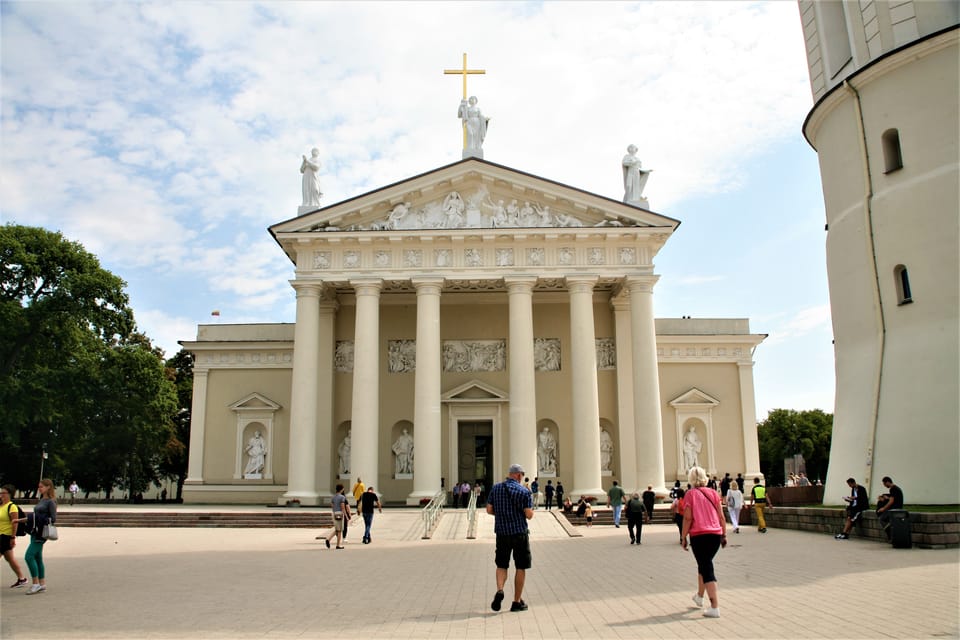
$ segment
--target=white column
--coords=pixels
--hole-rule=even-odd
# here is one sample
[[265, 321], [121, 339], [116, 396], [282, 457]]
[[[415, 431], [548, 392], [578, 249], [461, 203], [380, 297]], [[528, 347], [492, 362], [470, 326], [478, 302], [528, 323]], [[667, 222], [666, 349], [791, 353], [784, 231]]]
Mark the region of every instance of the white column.
[[356, 297], [356, 306], [351, 436], [352, 443], [351, 452], [350, 487], [359, 475], [367, 485], [380, 486], [378, 459], [379, 455], [379, 370], [380, 366], [379, 349], [379, 310], [381, 278], [351, 281]]
[[744, 459], [744, 478], [752, 482], [753, 478], [763, 477], [760, 468], [753, 374], [753, 361], [738, 362], [742, 424]]
[[645, 492], [647, 486], [638, 484], [636, 452], [637, 442], [635, 427], [633, 397], [632, 343], [628, 295], [621, 294], [611, 301], [615, 316], [616, 372], [618, 407], [620, 475], [624, 491], [628, 493], [635, 491]]
[[[536, 414], [535, 367], [533, 337], [532, 293], [536, 277], [508, 277], [503, 279], [508, 289], [509, 311], [509, 377], [510, 387], [509, 432], [506, 465], [517, 463], [523, 465], [530, 477], [534, 477], [537, 471], [536, 444]], [[506, 474], [506, 469], [495, 469], [494, 478]]]
[[655, 491], [666, 493], [658, 364], [656, 349], [656, 334], [653, 309], [652, 290], [659, 276], [627, 277], [626, 282], [630, 295], [634, 390], [634, 417], [636, 425], [638, 480], [640, 486], [652, 485]]
[[334, 472], [333, 456], [336, 448], [333, 442], [334, 372], [335, 334], [335, 318], [338, 305], [334, 300], [321, 300], [319, 307], [318, 354], [318, 377], [316, 391], [316, 447], [315, 456], [316, 477], [315, 484], [321, 503], [326, 505], [326, 500], [332, 496], [331, 478]]
[[285, 504], [287, 500], [298, 499], [302, 505], [319, 505], [319, 496], [316, 490], [316, 454], [317, 416], [318, 348], [319, 304], [322, 288], [321, 284], [305, 284], [294, 281], [292, 285], [296, 291], [297, 299], [290, 409], [290, 422], [288, 478], [288, 489], [278, 500], [278, 504]]
[[593, 288], [597, 280], [594, 276], [566, 277], [570, 300], [571, 356], [570, 360], [574, 457], [573, 486], [570, 492], [573, 496], [594, 495], [603, 503], [606, 496], [602, 487], [600, 466], [599, 407], [597, 381], [595, 332], [593, 309]]
[[203, 484], [203, 467], [205, 424], [205, 417], [207, 394], [208, 370], [195, 367], [193, 373], [193, 386], [191, 410], [191, 425], [189, 443], [188, 472], [184, 484]]
[[412, 280], [417, 292], [417, 313], [414, 430], [414, 476], [413, 491], [406, 500], [408, 505], [417, 505], [422, 497], [431, 497], [440, 489], [441, 471], [441, 352], [440, 329], [440, 298], [443, 278], [416, 278]]

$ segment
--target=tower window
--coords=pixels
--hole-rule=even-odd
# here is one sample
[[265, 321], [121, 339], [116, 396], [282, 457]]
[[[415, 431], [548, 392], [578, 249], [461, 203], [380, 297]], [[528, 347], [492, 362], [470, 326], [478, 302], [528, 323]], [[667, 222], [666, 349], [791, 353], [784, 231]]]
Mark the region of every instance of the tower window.
[[897, 289], [898, 305], [902, 305], [912, 303], [912, 298], [907, 268], [903, 265], [897, 265], [894, 270], [896, 291]]
[[898, 129], [889, 129], [882, 134], [882, 143], [885, 166], [884, 173], [889, 173], [901, 169], [903, 165], [902, 161], [901, 148]]

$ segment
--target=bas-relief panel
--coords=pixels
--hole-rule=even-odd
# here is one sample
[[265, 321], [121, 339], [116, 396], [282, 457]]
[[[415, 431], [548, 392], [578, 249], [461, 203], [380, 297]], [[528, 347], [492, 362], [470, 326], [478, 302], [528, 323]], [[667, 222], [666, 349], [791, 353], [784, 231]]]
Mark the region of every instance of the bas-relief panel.
[[354, 365], [354, 341], [337, 341], [335, 346], [334, 365], [335, 371], [339, 373], [352, 373]]
[[415, 371], [416, 359], [416, 340], [388, 340], [388, 373], [407, 373]]
[[475, 341], [457, 340], [443, 341], [442, 348], [443, 370], [447, 372], [462, 372], [501, 371], [505, 370], [506, 358], [506, 340], [479, 340]]
[[553, 338], [534, 338], [534, 362], [536, 371], [561, 371], [561, 344], [559, 339]]
[[[347, 227], [329, 226], [323, 227], [327, 231], [395, 230], [479, 228], [583, 227], [585, 223], [568, 211], [552, 210], [550, 205], [534, 200], [517, 200], [493, 199], [485, 184], [470, 192], [451, 191], [442, 197], [416, 208], [409, 202], [396, 203], [385, 218], [366, 224], [351, 225]], [[607, 219], [592, 225], [596, 227], [615, 226], [635, 226], [635, 222], [625, 219]]]

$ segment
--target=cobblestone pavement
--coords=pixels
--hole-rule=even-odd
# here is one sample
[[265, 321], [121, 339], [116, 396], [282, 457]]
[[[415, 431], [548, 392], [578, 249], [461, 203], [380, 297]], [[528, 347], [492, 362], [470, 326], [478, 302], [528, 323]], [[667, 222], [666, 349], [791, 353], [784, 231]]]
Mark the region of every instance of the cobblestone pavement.
[[[61, 539], [44, 546], [49, 583], [47, 592], [25, 597], [25, 589], [8, 589], [14, 575], [3, 562], [0, 598], [0, 638], [333, 638], [340, 639], [543, 638], [958, 638], [960, 554], [957, 550], [895, 550], [884, 544], [859, 540], [837, 541], [826, 535], [775, 529], [764, 535], [745, 527], [717, 557], [721, 619], [704, 619], [690, 601], [697, 582], [693, 555], [680, 549], [677, 530], [671, 525], [645, 526], [642, 546], [630, 546], [625, 527], [577, 527], [582, 537], [570, 538], [551, 515], [539, 510], [531, 524], [534, 563], [523, 595], [528, 612], [490, 611], [494, 582], [492, 519], [481, 513], [477, 540], [466, 540], [465, 512], [448, 509], [431, 540], [424, 540], [416, 511], [393, 509], [375, 517], [371, 545], [360, 545], [361, 527], [353, 526], [345, 550], [328, 550], [310, 529], [177, 529], [61, 528]], [[21, 561], [27, 545], [22, 537], [15, 553]], [[512, 598], [512, 569], [505, 603]]]

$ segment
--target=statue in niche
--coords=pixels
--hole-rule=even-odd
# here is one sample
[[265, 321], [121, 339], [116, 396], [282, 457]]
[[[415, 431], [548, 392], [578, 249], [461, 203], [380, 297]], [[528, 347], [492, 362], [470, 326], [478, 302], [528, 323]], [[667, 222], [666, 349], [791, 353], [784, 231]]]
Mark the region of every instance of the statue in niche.
[[351, 454], [351, 430], [348, 430], [347, 434], [341, 442], [338, 448], [339, 466], [338, 464], [339, 475], [344, 476], [350, 474]]
[[607, 430], [600, 428], [600, 445], [601, 471], [611, 471], [611, 466], [613, 458], [614, 445], [613, 444], [612, 438]]
[[544, 427], [540, 434], [538, 434], [538, 447], [537, 451], [538, 461], [538, 470], [540, 475], [551, 474], [556, 474], [556, 460], [557, 446], [556, 439], [550, 431], [548, 427]]
[[414, 440], [405, 427], [401, 434], [392, 446], [392, 451], [396, 455], [395, 468], [396, 475], [407, 475], [413, 473], [414, 450]]
[[467, 100], [462, 100], [459, 105], [458, 116], [464, 123], [466, 134], [466, 146], [462, 153], [464, 158], [472, 156], [483, 158], [482, 147], [490, 118], [485, 117], [477, 105], [478, 100], [474, 95]]
[[691, 425], [684, 437], [683, 444], [684, 465], [687, 472], [696, 465], [700, 467], [698, 457], [702, 449], [702, 443], [697, 434], [694, 425]]
[[630, 204], [639, 204], [643, 202], [642, 192], [649, 176], [650, 171], [645, 171], [641, 169], [641, 162], [636, 156], [638, 148], [632, 144], [627, 147], [627, 152], [622, 161], [623, 178], [625, 191], [623, 202]]
[[256, 430], [253, 437], [249, 440], [244, 450], [248, 457], [244, 471], [244, 475], [262, 474], [265, 468], [265, 459], [267, 452], [266, 443], [259, 430]]
[[319, 149], [313, 148], [309, 159], [304, 154], [299, 172], [303, 174], [302, 181], [302, 191], [303, 201], [302, 206], [319, 206], [322, 194], [320, 188], [319, 173], [321, 165], [319, 161]]

